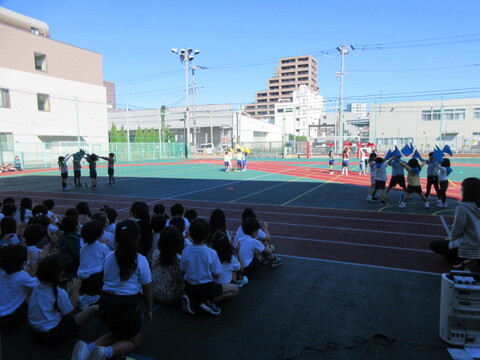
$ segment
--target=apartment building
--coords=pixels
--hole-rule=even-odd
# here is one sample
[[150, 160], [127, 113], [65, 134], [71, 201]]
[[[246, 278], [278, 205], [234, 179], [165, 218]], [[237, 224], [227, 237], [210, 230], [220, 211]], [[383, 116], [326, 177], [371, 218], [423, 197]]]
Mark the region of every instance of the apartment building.
[[88, 147], [96, 143], [108, 143], [107, 103], [102, 71], [102, 58], [100, 54], [54, 40], [49, 37], [49, 26], [43, 22], [14, 12], [0, 7], [0, 162], [11, 162], [18, 154], [26, 164], [51, 160], [67, 150], [58, 148], [58, 144], [72, 143], [76, 146]]
[[346, 112], [354, 113], [357, 117], [358, 118], [364, 118], [367, 114], [367, 104], [365, 103], [349, 103], [346, 108]]
[[275, 76], [267, 80], [267, 90], [256, 92], [255, 103], [247, 105], [245, 109], [247, 113], [253, 117], [260, 118], [273, 118], [275, 115], [275, 104], [278, 102], [293, 102], [293, 92], [299, 89], [301, 85], [305, 85], [307, 89], [315, 93], [319, 91], [317, 76], [317, 62], [313, 56], [309, 55], [295, 57], [281, 58], [275, 72]]

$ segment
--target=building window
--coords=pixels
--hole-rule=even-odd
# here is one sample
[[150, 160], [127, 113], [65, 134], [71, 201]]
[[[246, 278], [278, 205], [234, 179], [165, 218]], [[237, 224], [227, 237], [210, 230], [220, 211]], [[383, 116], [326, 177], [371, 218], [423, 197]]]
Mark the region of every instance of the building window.
[[295, 65], [291, 66], [282, 66], [282, 70], [290, 70], [295, 69]]
[[260, 111], [256, 114], [261, 115], [266, 115], [267, 113], [267, 111]]
[[282, 76], [295, 76], [295, 72], [284, 72], [286, 73], [282, 73]]
[[279, 86], [270, 86], [270, 90], [274, 90], [279, 89]]
[[0, 132], [0, 148], [5, 151], [13, 151], [14, 142], [13, 139], [13, 134], [11, 133], [4, 132]]
[[277, 83], [280, 81], [277, 79], [272, 79], [268, 81], [271, 83]]
[[466, 109], [455, 109], [454, 118], [456, 120], [464, 120], [466, 119], [465, 110]]
[[308, 61], [308, 57], [303, 57], [305, 58], [299, 58], [298, 61]]
[[39, 94], [41, 93], [37, 94], [37, 98], [38, 110], [41, 111], [50, 112], [50, 99], [48, 94]]
[[277, 113], [283, 113], [284, 112], [283, 108], [278, 108], [277, 111]]
[[306, 71], [300, 71], [299, 70], [298, 75], [308, 75], [308, 70]]
[[260, 99], [256, 102], [261, 103], [266, 103], [267, 101], [267, 99]]
[[308, 68], [309, 65], [307, 64], [302, 64], [298, 65], [298, 68]]
[[476, 119], [480, 119], [480, 108], [476, 108], [474, 109], [473, 118]]
[[267, 93], [258, 93], [257, 96], [260, 97], [266, 97], [267, 95]]
[[10, 94], [8, 89], [6, 89], [0, 88], [0, 107], [6, 108], [10, 108]]
[[35, 35], [39, 35], [39, 29], [34, 27], [31, 27], [31, 33]]
[[294, 92], [292, 91], [284, 91], [280, 94], [285, 95], [290, 95]]
[[298, 78], [298, 81], [308, 81], [308, 77], [300, 77], [302, 78]]
[[35, 65], [35, 69], [40, 71], [47, 72], [47, 66], [46, 55], [40, 53], [36, 53], [35, 51], [34, 55]]
[[286, 59], [288, 60], [284, 60], [280, 61], [283, 63], [281, 64], [294, 63], [295, 61], [295, 59]]
[[267, 105], [259, 105], [258, 104], [257, 109], [263, 109], [267, 108]]

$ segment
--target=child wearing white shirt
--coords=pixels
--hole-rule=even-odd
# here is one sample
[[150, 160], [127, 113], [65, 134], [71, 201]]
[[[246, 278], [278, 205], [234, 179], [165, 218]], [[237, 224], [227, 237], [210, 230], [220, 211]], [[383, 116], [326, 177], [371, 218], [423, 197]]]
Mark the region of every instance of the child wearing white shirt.
[[246, 218], [242, 224], [242, 228], [245, 235], [241, 243], [241, 247], [239, 252], [242, 260], [244, 269], [242, 273], [250, 279], [260, 267], [262, 262], [268, 263], [272, 267], [276, 267], [282, 265], [283, 261], [272, 253], [272, 251], [269, 247], [265, 247], [262, 243], [255, 238], [260, 227], [259, 221], [254, 218]]
[[99, 295], [103, 286], [103, 263], [110, 250], [104, 243], [99, 242], [103, 233], [103, 224], [97, 220], [92, 220], [82, 226], [81, 233], [82, 237], [86, 243], [80, 248], [80, 264], [77, 273], [78, 276], [82, 281], [81, 291], [88, 295]]
[[[228, 237], [226, 233], [222, 231], [218, 231], [213, 234], [212, 239], [212, 248], [216, 251], [222, 266], [222, 270], [219, 276], [219, 278], [215, 280], [219, 284], [228, 284], [232, 283], [233, 274], [241, 269], [240, 263], [235, 255], [235, 251], [229, 241]], [[238, 293], [238, 287], [237, 290]]]
[[117, 224], [115, 236], [116, 244], [115, 251], [109, 253], [105, 259], [103, 269], [103, 289], [100, 301], [100, 317], [102, 321], [109, 329], [110, 333], [102, 336], [92, 343], [88, 344], [82, 341], [77, 342], [71, 359], [104, 359], [115, 358], [131, 352], [140, 343], [142, 318], [138, 305], [143, 297], [146, 304], [145, 321], [152, 320], [153, 297], [152, 292], [152, 278], [150, 268], [146, 257], [137, 252], [136, 245], [140, 239], [141, 233], [139, 226], [135, 220], [128, 219]]
[[210, 233], [210, 225], [203, 219], [197, 218], [191, 223], [189, 233], [194, 243], [183, 250], [180, 265], [181, 270], [185, 272], [185, 294], [181, 297], [183, 308], [187, 313], [194, 314], [197, 306], [209, 313], [215, 315], [220, 314], [221, 310], [214, 302], [224, 300], [236, 295], [238, 291], [238, 287], [232, 284], [218, 284], [214, 281], [219, 278], [219, 276], [222, 271], [221, 263], [215, 250], [209, 248], [204, 244]]
[[225, 172], [229, 172], [227, 171], [231, 170], [231, 157], [229, 152], [227, 150], [224, 154], [224, 160]]
[[34, 339], [40, 343], [48, 345], [54, 345], [63, 343], [77, 334], [80, 328], [98, 312], [98, 306], [92, 306], [79, 313], [75, 314], [75, 309], [77, 305], [78, 296], [78, 292], [81, 285], [81, 280], [77, 279], [72, 280], [68, 285], [66, 291], [58, 286], [59, 282], [63, 278], [64, 268], [59, 254], [51, 255], [40, 261], [37, 271], [37, 277], [40, 283], [33, 291], [29, 305], [28, 314], [28, 318]]
[[0, 289], [2, 289], [2, 296], [0, 296], [0, 331], [9, 331], [19, 327], [27, 320], [28, 305], [27, 300], [34, 287], [38, 285], [38, 280], [30, 275], [36, 273], [36, 265], [30, 265], [28, 274], [23, 268], [27, 260], [27, 248], [21, 245], [8, 245], [0, 248]]

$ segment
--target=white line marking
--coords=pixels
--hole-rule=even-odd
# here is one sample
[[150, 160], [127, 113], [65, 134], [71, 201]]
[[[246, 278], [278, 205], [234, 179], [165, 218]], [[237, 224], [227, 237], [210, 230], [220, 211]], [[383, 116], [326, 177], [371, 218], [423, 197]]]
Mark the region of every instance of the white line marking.
[[446, 232], [448, 237], [450, 238], [451, 236], [451, 232], [443, 216], [439, 216], [444, 228]]
[[274, 238], [280, 238], [287, 239], [304, 241], [313, 242], [327, 243], [347, 245], [365, 247], [381, 248], [386, 249], [399, 250], [416, 252], [427, 253], [432, 253], [432, 250], [425, 250], [409, 248], [390, 246], [367, 244], [350, 242], [336, 241], [332, 240], [314, 239], [303, 238], [295, 237], [289, 237], [274, 235]]
[[426, 272], [422, 271], [405, 269], [385, 267], [383, 266], [372, 265], [347, 262], [332, 260], [320, 259], [305, 257], [278, 254], [278, 255], [286, 258], [290, 258], [306, 260], [321, 262], [333, 263], [337, 264], [350, 265], [356, 266], [373, 268], [385, 270], [399, 271], [412, 273], [419, 274], [423, 274], [430, 275], [439, 276], [443, 275], [439, 273]]

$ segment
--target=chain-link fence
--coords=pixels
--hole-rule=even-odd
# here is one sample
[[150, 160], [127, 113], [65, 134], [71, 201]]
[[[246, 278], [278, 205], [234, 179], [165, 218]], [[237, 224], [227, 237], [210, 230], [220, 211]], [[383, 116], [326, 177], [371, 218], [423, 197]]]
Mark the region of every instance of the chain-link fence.
[[89, 153], [94, 153], [100, 156], [108, 157], [109, 153], [113, 152], [116, 156], [117, 162], [122, 162], [133, 161], [133, 162], [184, 158], [186, 153], [189, 154], [190, 148], [183, 143], [111, 143], [89, 144], [74, 142], [53, 142], [51, 143], [38, 143], [32, 144], [26, 143], [11, 145], [13, 144], [2, 144], [7, 146], [0, 148], [0, 160], [2, 164], [14, 164], [16, 159], [21, 163], [22, 168], [44, 168], [57, 167], [58, 157], [76, 153], [80, 148]]

